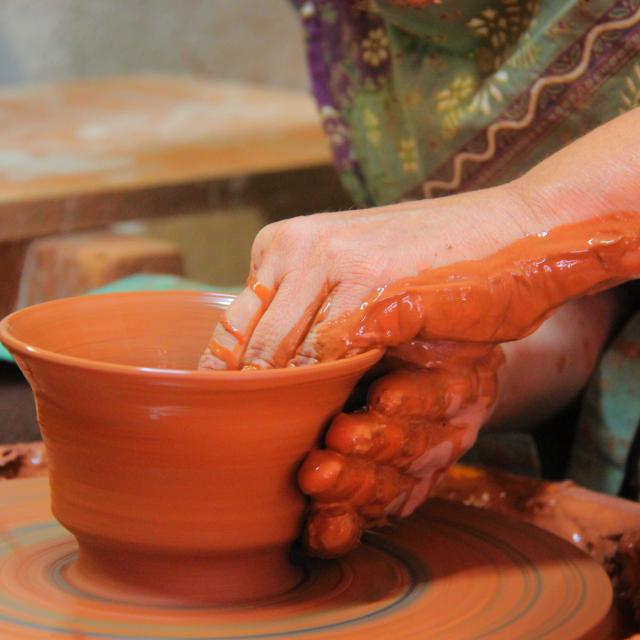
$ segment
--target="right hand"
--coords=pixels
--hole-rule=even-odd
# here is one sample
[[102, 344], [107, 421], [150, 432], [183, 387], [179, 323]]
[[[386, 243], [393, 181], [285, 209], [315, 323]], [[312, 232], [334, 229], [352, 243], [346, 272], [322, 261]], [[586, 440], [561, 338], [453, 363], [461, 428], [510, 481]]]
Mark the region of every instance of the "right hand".
[[[323, 214], [285, 220], [265, 227], [258, 235], [253, 247], [248, 285], [228, 308], [224, 320], [215, 327], [211, 344], [201, 359], [200, 367], [206, 369], [273, 368], [314, 363], [346, 356], [349, 347], [324, 338], [327, 329], [341, 318], [357, 313], [367, 296], [390, 283], [409, 280], [425, 270], [442, 268], [472, 258], [481, 258], [495, 252], [496, 248], [519, 239], [527, 232], [537, 233], [537, 221], [530, 218], [528, 209], [517, 192], [508, 186], [439, 200], [415, 202], [369, 210]], [[360, 348], [398, 345], [393, 339], [377, 342]]]
[[[257, 237], [251, 257], [250, 282], [261, 282], [263, 296], [257, 296], [253, 287], [247, 287], [229, 308], [224, 322], [215, 327], [213, 345], [220, 348], [222, 359], [209, 349], [200, 361], [203, 369], [239, 368], [243, 366], [278, 367], [291, 363], [313, 362], [325, 358], [318, 344], [328, 325], [342, 315], [356, 312], [367, 296], [378, 288], [414, 276], [419, 272], [471, 260], [482, 260], [527, 235], [543, 234], [558, 226], [583, 221], [597, 221], [599, 217], [618, 212], [636, 212], [636, 239], [621, 236], [617, 239], [630, 240], [630, 250], [612, 281], [598, 283], [603, 290], [640, 275], [640, 249], [638, 245], [640, 186], [640, 158], [637, 142], [640, 136], [640, 108], [636, 108], [602, 126], [547, 159], [514, 182], [491, 189], [424, 201], [352, 212], [325, 214], [287, 220], [266, 227]], [[577, 294], [561, 290], [573, 276], [567, 267], [564, 282], [541, 282], [556, 289], [555, 307]], [[340, 351], [334, 351], [327, 357], [340, 357]], [[496, 292], [487, 288], [488, 299]], [[484, 341], [491, 342], [493, 337], [484, 335]]]

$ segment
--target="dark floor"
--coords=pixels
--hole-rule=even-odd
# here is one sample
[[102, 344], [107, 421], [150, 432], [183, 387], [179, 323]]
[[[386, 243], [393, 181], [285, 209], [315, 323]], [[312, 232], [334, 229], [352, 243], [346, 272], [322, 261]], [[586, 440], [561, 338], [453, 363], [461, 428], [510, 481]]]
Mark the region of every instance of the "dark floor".
[[41, 439], [37, 423], [35, 409], [30, 387], [17, 367], [10, 363], [0, 362], [0, 443], [11, 443]]

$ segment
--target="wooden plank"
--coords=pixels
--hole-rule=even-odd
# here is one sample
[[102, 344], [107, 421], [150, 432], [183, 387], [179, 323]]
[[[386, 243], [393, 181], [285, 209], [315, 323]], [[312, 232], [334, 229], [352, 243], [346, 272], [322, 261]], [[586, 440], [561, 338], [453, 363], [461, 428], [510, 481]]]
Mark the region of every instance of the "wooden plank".
[[92, 231], [87, 233], [58, 234], [35, 240], [30, 244], [24, 261], [16, 307], [20, 308], [58, 298], [80, 295], [130, 275], [142, 273], [168, 274], [178, 276], [183, 275], [183, 258], [181, 250], [175, 243], [159, 239], [101, 231]]
[[4, 203], [39, 200], [54, 197], [172, 184], [330, 164], [329, 152], [312, 99], [304, 93], [209, 81], [189, 77], [136, 76], [77, 82], [29, 89], [0, 91], [0, 201]]
[[262, 207], [273, 219], [299, 214], [348, 208], [351, 204], [332, 167], [316, 167], [290, 172], [278, 172], [224, 180], [208, 180], [176, 185], [167, 185], [99, 193], [78, 194], [64, 198], [54, 197], [16, 202], [0, 202], [0, 243], [20, 241], [50, 234], [104, 227], [118, 221], [250, 205]]

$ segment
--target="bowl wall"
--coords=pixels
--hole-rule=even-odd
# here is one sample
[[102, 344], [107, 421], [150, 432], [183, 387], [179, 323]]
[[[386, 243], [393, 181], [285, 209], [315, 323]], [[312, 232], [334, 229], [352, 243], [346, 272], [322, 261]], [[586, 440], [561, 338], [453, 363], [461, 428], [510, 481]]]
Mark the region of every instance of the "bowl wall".
[[103, 549], [144, 555], [246, 557], [287, 547], [300, 533], [305, 503], [295, 482], [297, 468], [307, 452], [319, 444], [324, 426], [341, 408], [359, 377], [378, 360], [380, 353], [373, 352], [342, 361], [295, 369], [240, 372], [199, 372], [194, 370], [216, 319], [231, 299], [227, 296], [197, 292], [157, 292], [145, 294], [117, 294], [67, 299], [23, 309], [2, 321], [0, 337], [12, 353], [32, 386], [49, 461], [53, 513], [89, 549], [101, 550], [93, 557], [104, 557]]

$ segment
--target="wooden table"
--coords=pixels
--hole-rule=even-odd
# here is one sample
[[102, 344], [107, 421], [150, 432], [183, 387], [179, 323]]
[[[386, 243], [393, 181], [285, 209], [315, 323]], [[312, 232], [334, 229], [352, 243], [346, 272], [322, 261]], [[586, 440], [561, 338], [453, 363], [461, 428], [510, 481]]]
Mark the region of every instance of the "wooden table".
[[104, 79], [25, 89], [0, 91], [0, 272], [4, 283], [0, 288], [0, 314], [11, 304], [28, 240], [48, 234], [103, 227], [115, 221], [257, 203], [276, 217], [342, 207], [349, 204], [331, 166], [330, 155], [312, 99], [306, 94], [185, 77], [148, 76]]
[[[0, 91], [0, 242], [16, 241], [63, 230], [86, 229], [126, 218], [160, 214], [215, 204], [234, 188], [222, 188], [230, 179], [330, 166], [329, 152], [312, 99], [304, 94], [181, 77], [145, 76], [89, 81], [29, 89]], [[235, 183], [236, 195], [242, 188]]]

